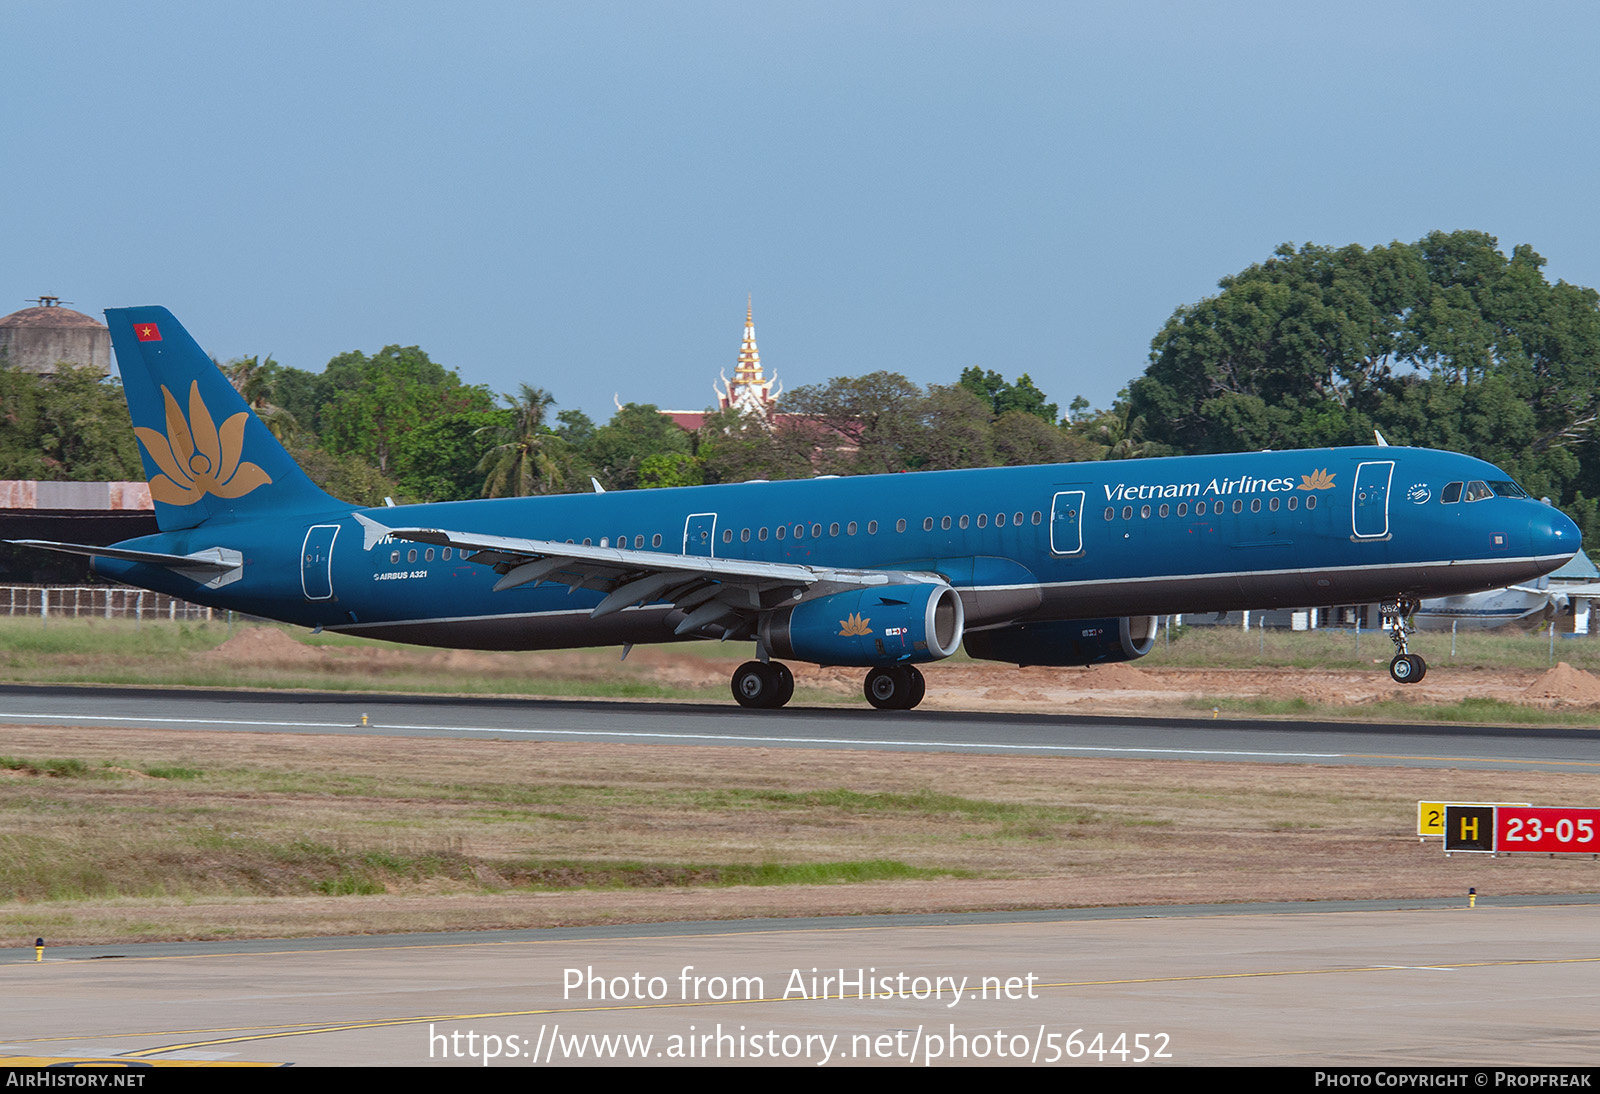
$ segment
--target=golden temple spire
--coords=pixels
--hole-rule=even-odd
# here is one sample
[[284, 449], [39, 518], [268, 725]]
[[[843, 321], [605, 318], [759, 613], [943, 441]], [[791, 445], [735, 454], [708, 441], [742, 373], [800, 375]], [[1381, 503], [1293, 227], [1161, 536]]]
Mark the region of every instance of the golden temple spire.
[[736, 407], [746, 413], [753, 413], [764, 417], [775, 403], [780, 389], [774, 390], [776, 376], [770, 381], [764, 378], [757, 345], [753, 319], [753, 295], [747, 298], [747, 311], [742, 343], [737, 362], [735, 377], [731, 381], [722, 373], [723, 390], [716, 390], [719, 407], [725, 409]]

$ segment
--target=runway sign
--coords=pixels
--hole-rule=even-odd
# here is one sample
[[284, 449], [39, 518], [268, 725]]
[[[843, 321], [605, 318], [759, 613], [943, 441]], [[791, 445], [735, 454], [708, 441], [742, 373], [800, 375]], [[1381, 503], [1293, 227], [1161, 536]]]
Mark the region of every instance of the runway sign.
[[1445, 811], [1447, 806], [1498, 806], [1507, 805], [1526, 806], [1531, 803], [1502, 803], [1418, 801], [1418, 822], [1417, 835], [1422, 836], [1443, 836], [1445, 832]]
[[1502, 852], [1525, 853], [1600, 853], [1600, 809], [1569, 808], [1499, 807], [1495, 815], [1496, 849]]
[[1446, 803], [1445, 811], [1444, 851], [1449, 852], [1464, 852], [1493, 853], [1495, 849], [1495, 816], [1498, 809], [1492, 805], [1459, 805]]

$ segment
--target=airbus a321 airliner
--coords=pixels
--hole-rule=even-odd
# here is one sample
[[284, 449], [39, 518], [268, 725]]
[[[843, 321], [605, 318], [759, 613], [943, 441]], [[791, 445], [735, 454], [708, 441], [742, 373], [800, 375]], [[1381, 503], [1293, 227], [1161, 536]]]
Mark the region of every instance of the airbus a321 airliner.
[[28, 540], [29, 545], [90, 556], [102, 576], [205, 604], [319, 629], [441, 647], [522, 650], [715, 638], [755, 642], [756, 658], [734, 672], [731, 692], [743, 707], [779, 708], [793, 695], [793, 675], [780, 659], [865, 668], [864, 697], [878, 709], [911, 709], [926, 687], [918, 666], [956, 653], [1023, 666], [1072, 666], [1137, 658], [1151, 650], [1160, 614], [1391, 601], [1394, 680], [1419, 681], [1427, 666], [1406, 648], [1407, 620], [1419, 601], [1529, 581], [1562, 565], [1580, 548], [1579, 530], [1562, 512], [1529, 497], [1495, 466], [1460, 454], [1384, 446], [918, 473], [365, 508], [344, 504], [315, 487], [166, 308], [109, 309], [106, 314], [161, 531], [108, 548]]

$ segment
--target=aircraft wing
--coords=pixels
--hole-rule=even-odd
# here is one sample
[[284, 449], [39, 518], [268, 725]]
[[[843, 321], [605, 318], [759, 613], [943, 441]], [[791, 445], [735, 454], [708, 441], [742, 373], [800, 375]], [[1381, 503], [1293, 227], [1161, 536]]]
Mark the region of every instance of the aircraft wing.
[[458, 549], [470, 561], [489, 566], [502, 575], [493, 588], [498, 591], [543, 580], [607, 593], [590, 614], [593, 619], [643, 603], [667, 601], [687, 614], [674, 631], [680, 635], [716, 626], [725, 634], [738, 633], [759, 614], [801, 599], [810, 587], [857, 588], [907, 583], [947, 583], [941, 576], [897, 571], [843, 569], [596, 546], [426, 528], [387, 528], [358, 515], [370, 538], [380, 535]]

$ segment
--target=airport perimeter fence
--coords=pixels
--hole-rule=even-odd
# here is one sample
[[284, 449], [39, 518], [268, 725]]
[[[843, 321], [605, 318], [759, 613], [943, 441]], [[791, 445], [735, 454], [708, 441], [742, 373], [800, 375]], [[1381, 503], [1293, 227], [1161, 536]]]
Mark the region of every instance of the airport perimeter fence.
[[214, 609], [160, 593], [129, 587], [105, 585], [89, 586], [46, 586], [13, 585], [0, 587], [0, 615], [11, 617], [32, 617], [40, 619], [63, 619], [86, 618], [186, 621], [208, 621], [218, 617]]

